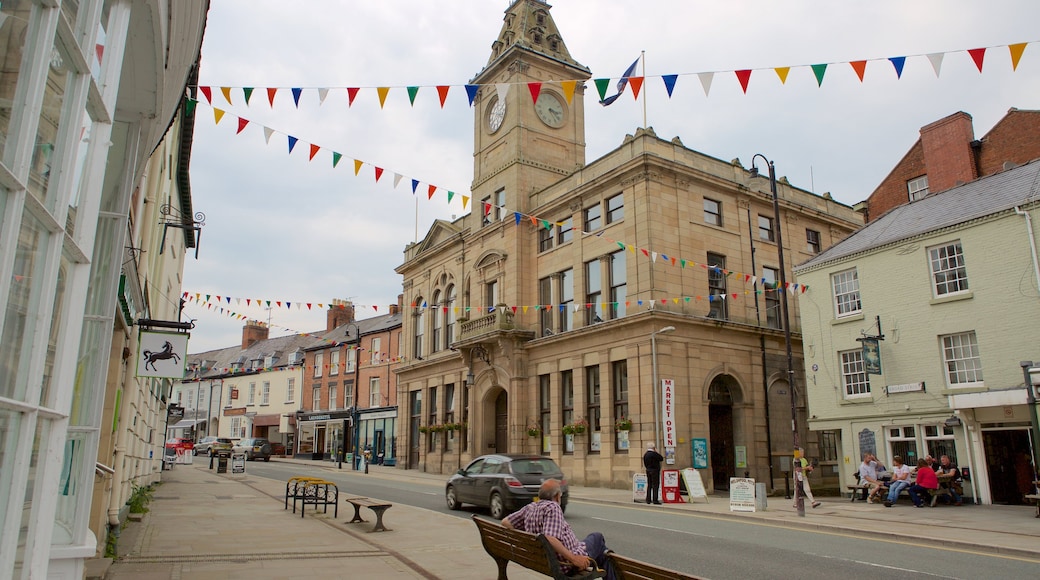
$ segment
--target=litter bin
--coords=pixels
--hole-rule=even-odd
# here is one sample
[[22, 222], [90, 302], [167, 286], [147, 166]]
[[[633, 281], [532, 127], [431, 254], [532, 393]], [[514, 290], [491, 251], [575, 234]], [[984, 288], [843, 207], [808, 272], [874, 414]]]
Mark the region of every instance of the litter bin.
[[216, 453], [217, 461], [217, 474], [227, 473], [228, 468], [228, 464], [231, 454], [230, 450], [221, 450]]

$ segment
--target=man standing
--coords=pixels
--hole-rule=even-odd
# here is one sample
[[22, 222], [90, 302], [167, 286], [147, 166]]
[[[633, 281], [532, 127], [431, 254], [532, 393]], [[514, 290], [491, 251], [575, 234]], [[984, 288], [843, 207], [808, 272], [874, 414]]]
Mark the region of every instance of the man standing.
[[652, 504], [661, 505], [659, 492], [661, 469], [661, 463], [664, 458], [656, 450], [655, 444], [651, 442], [647, 444], [647, 450], [643, 457], [643, 463], [647, 473], [648, 484], [646, 498], [646, 504]]
[[566, 573], [570, 574], [575, 571], [588, 569], [594, 564], [607, 572], [606, 579], [615, 580], [615, 574], [607, 559], [606, 554], [611, 551], [606, 547], [602, 533], [596, 532], [591, 533], [582, 541], [578, 541], [571, 527], [565, 519], [559, 503], [562, 497], [560, 482], [555, 479], [550, 479], [542, 483], [539, 489], [538, 501], [525, 505], [522, 509], [509, 515], [501, 522], [504, 527], [544, 535], [552, 546]]

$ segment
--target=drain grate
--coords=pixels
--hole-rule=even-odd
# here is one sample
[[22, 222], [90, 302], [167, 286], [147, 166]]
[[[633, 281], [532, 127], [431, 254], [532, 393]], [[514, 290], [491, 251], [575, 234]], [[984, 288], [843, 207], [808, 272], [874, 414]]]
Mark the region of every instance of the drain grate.
[[149, 556], [125, 556], [117, 560], [122, 563], [145, 564], [163, 564], [217, 562], [244, 563], [254, 561], [327, 559], [371, 557], [384, 557], [390, 555], [386, 552], [378, 550], [362, 551], [318, 552], [310, 553], [288, 552], [282, 553], [230, 554], [196, 554]]

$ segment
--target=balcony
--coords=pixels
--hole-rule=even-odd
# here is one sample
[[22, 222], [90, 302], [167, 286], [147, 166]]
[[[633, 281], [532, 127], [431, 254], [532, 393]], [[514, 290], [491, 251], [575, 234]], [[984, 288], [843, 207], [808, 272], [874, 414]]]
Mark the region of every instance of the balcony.
[[493, 333], [516, 330], [514, 314], [505, 304], [497, 305], [494, 312], [472, 319], [459, 319], [460, 333], [457, 341], [463, 342], [484, 337]]

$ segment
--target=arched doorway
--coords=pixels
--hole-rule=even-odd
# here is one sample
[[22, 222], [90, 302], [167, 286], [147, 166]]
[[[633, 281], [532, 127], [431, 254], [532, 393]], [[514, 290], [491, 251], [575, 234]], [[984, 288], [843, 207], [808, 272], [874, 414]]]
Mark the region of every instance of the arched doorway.
[[709, 412], [709, 429], [711, 465], [713, 476], [713, 485], [716, 490], [729, 490], [729, 479], [735, 475], [735, 458], [733, 416], [733, 397], [730, 384], [734, 379], [725, 375], [720, 375], [714, 379], [710, 385], [708, 394]]
[[495, 399], [494, 408], [495, 448], [495, 453], [508, 453], [508, 394], [502, 389]]

